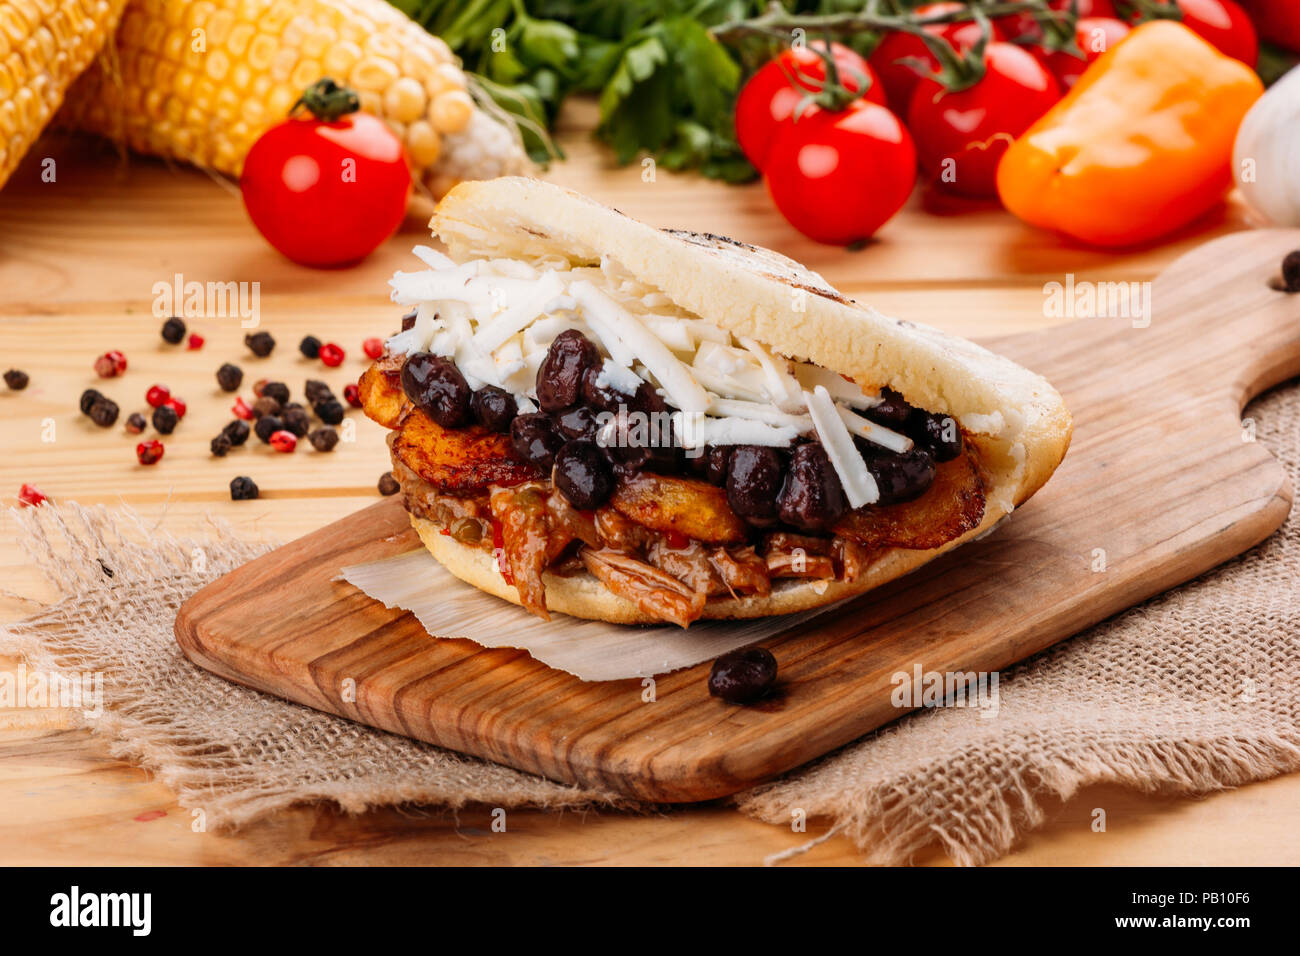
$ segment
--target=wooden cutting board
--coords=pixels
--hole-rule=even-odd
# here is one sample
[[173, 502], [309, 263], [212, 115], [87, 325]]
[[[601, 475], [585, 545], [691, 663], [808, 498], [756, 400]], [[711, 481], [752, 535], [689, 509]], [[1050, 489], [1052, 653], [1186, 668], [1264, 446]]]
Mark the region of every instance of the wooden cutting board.
[[779, 694], [756, 707], [730, 706], [707, 695], [708, 663], [657, 678], [654, 702], [645, 702], [640, 680], [588, 684], [538, 663], [523, 651], [485, 649], [465, 640], [431, 639], [409, 613], [391, 611], [335, 578], [340, 567], [402, 553], [419, 545], [398, 500], [387, 499], [251, 562], [197, 592], [182, 608], [174, 630], [187, 657], [218, 675], [344, 717], [560, 780], [598, 786], [654, 801], [683, 802], [720, 797], [806, 762], [901, 716], [890, 700], [895, 672], [996, 671], [1236, 555], [1276, 531], [1289, 511], [1292, 492], [1284, 470], [1243, 425], [1241, 410], [1253, 395], [1300, 372], [1300, 299], [1269, 286], [1285, 253], [1300, 246], [1300, 230], [1241, 232], [1212, 242], [1177, 261], [1153, 284], [1150, 325], [1136, 328], [1133, 319], [1086, 319], [1047, 331], [987, 343], [1049, 378], [1064, 395], [1076, 421], [1073, 447], [1050, 483], [995, 533], [824, 615], [803, 630], [764, 642], [780, 662]]

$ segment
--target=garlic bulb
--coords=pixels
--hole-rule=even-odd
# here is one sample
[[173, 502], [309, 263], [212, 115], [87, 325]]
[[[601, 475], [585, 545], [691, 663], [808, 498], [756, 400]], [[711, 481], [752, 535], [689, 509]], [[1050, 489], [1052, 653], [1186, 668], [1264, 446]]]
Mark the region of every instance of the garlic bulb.
[[1300, 67], [1295, 67], [1271, 87], [1248, 112], [1239, 129], [1234, 148], [1235, 177], [1248, 206], [1276, 226], [1300, 226]]

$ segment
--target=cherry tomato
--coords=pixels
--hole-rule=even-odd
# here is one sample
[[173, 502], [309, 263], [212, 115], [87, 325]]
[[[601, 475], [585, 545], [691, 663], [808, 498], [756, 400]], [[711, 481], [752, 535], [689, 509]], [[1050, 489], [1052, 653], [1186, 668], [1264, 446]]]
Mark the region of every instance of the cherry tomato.
[[1063, 92], [1068, 92], [1091, 63], [1119, 42], [1130, 32], [1130, 28], [1120, 20], [1108, 17], [1079, 18], [1076, 29], [1076, 42], [1083, 55], [1083, 59], [1063, 51], [1049, 51], [1041, 47], [1032, 47], [1031, 51], [1052, 73], [1060, 85]]
[[913, 132], [922, 169], [932, 177], [938, 189], [970, 197], [991, 197], [996, 195], [996, 167], [1007, 146], [1039, 118], [1060, 98], [1059, 84], [1048, 70], [1023, 47], [1008, 43], [990, 43], [985, 52], [985, 74], [973, 87], [951, 93], [933, 79], [923, 79], [914, 92], [908, 114], [908, 126]]
[[[795, 47], [787, 50], [763, 66], [745, 83], [737, 99], [735, 117], [738, 142], [745, 156], [761, 171], [767, 155], [778, 134], [794, 122], [793, 117], [801, 103], [806, 103], [800, 117], [807, 118], [812, 110], [821, 109], [815, 103], [805, 102], [808, 93], [818, 93], [826, 81], [825, 62], [817, 52], [806, 47]], [[861, 92], [865, 77], [870, 83], [864, 97], [883, 106], [886, 102], [884, 89], [866, 60], [850, 48], [832, 42], [831, 53], [841, 83], [852, 92]], [[820, 40], [811, 45], [824, 50], [826, 45]]]
[[393, 233], [404, 217], [411, 180], [400, 140], [381, 120], [367, 113], [351, 112], [330, 120], [311, 115], [302, 118], [292, 117], [267, 130], [254, 144], [246, 158], [240, 182], [244, 203], [256, 227], [277, 250], [299, 264], [320, 267], [340, 266], [362, 259]]
[[1241, 0], [1240, 5], [1250, 16], [1260, 36], [1283, 47], [1291, 52], [1300, 53], [1300, 5], [1293, 0]]
[[[938, 68], [938, 63], [922, 40], [911, 34], [900, 32], [887, 33], [873, 52], [869, 61], [883, 83], [890, 108], [900, 116], [906, 116], [912, 93], [923, 75], [902, 61], [910, 58], [923, 61], [931, 72]], [[965, 52], [974, 46], [981, 34], [981, 28], [973, 21], [927, 26], [926, 32], [946, 40], [957, 52]], [[963, 9], [967, 4], [956, 2], [937, 2], [916, 7], [914, 13], [919, 16], [935, 15]], [[991, 40], [1003, 39], [1002, 30], [994, 23], [991, 30]]]
[[916, 176], [916, 152], [909, 132], [892, 112], [882, 105], [859, 98], [841, 112], [818, 111], [815, 115], [801, 117], [779, 136], [769, 152], [765, 174], [768, 189], [778, 209], [795, 228], [817, 242], [844, 245], [868, 238], [901, 208], [913, 188]]
[[[1182, 14], [1182, 23], [1226, 55], [1240, 60], [1253, 68], [1257, 64], [1259, 49], [1258, 38], [1253, 24], [1241, 6], [1232, 0], [1176, 0]], [[1155, 0], [1166, 6], [1170, 0]], [[1136, 21], [1140, 16], [1135, 12], [1131, 20]]]
[[[994, 21], [1002, 30], [1006, 39], [1011, 40], [1022, 39], [1038, 43], [1043, 37], [1043, 29], [1031, 14], [1025, 13], [999, 17]], [[1078, 0], [1078, 18], [1099, 17], [1119, 18], [1119, 14], [1112, 0]], [[1064, 12], [1069, 10], [1071, 0], [1049, 0], [1048, 5], [1051, 9]], [[1024, 0], [1011, 0], [1011, 2], [1024, 2]]]

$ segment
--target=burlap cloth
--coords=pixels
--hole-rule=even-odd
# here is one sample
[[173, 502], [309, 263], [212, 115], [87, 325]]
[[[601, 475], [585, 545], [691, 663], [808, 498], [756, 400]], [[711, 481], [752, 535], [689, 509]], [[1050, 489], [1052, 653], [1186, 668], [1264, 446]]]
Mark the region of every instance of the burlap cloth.
[[[789, 826], [796, 808], [856, 842], [870, 863], [899, 863], [935, 841], [960, 864], [993, 860], [1044, 819], [1044, 803], [1102, 781], [1167, 793], [1205, 793], [1300, 768], [1300, 523], [1293, 512], [1283, 530], [1255, 549], [1191, 583], [1116, 617], [1003, 674], [997, 718], [981, 720], [976, 709], [932, 709], [909, 716], [815, 763], [734, 798], [743, 811], [776, 825]], [[564, 807], [620, 804], [612, 794], [566, 786], [341, 720], [233, 685], [187, 663], [172, 640], [172, 622], [179, 604], [197, 588], [270, 546], [243, 542], [219, 525], [202, 542], [174, 538], [124, 512], [64, 505], [17, 511], [25, 547], [66, 597], [0, 634], [0, 652], [22, 654], [31, 668], [104, 673], [105, 714], [90, 723], [116, 754], [146, 766], [175, 791], [182, 807], [203, 809], [210, 824], [236, 826], [300, 801], [332, 800], [351, 812], [391, 803]], [[1295, 482], [1300, 453], [1300, 388], [1294, 382], [1252, 405], [1259, 438], [1285, 463]]]

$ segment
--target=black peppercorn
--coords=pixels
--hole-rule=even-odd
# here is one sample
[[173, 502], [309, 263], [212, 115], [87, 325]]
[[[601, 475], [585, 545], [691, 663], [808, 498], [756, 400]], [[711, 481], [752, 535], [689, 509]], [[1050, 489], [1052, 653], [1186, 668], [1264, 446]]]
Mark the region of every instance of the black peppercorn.
[[315, 450], [322, 452], [328, 452], [333, 450], [339, 442], [339, 435], [333, 427], [321, 427], [311, 432], [308, 439]]
[[182, 319], [176, 316], [172, 316], [165, 321], [161, 329], [161, 335], [164, 340], [170, 344], [179, 344], [183, 339], [186, 332], [186, 324]]
[[29, 382], [29, 377], [26, 372], [16, 369], [10, 369], [4, 373], [3, 378], [8, 388], [15, 391], [19, 391], [25, 389]]
[[258, 438], [265, 443], [269, 442], [271, 435], [275, 432], [283, 429], [283, 423], [276, 415], [265, 415], [257, 420], [254, 430]]
[[1285, 256], [1282, 265], [1282, 275], [1285, 290], [1290, 293], [1300, 292], [1300, 250], [1295, 250]]
[[214, 437], [210, 443], [210, 450], [212, 455], [218, 457], [223, 457], [232, 449], [232, 443], [229, 437], [223, 433]]
[[152, 416], [153, 427], [161, 434], [171, 434], [180, 420], [176, 411], [168, 405], [161, 405], [154, 409]]
[[241, 368], [231, 363], [225, 363], [218, 369], [216, 375], [217, 381], [221, 389], [226, 392], [234, 392], [241, 386], [243, 378], [243, 372]]
[[299, 346], [299, 350], [302, 355], [310, 359], [314, 359], [318, 358], [321, 345], [320, 340], [314, 336], [308, 335], [302, 339]]
[[88, 413], [92, 421], [97, 425], [104, 428], [112, 426], [117, 421], [119, 414], [119, 408], [116, 403], [101, 394], [92, 404]]
[[399, 484], [391, 472], [386, 472], [380, 478], [377, 486], [381, 495], [388, 496], [395, 494], [401, 489]]
[[247, 440], [250, 434], [251, 429], [246, 421], [238, 419], [234, 419], [223, 428], [222, 432], [230, 441], [233, 446], [239, 446], [244, 444]]
[[267, 357], [275, 347], [275, 339], [267, 332], [258, 332], [246, 335], [244, 340], [247, 347], [258, 357]]
[[344, 415], [344, 409], [341, 403], [332, 397], [316, 405], [314, 411], [321, 421], [329, 425], [336, 425], [342, 422]]
[[248, 476], [240, 476], [233, 479], [230, 483], [231, 500], [251, 500], [259, 497], [259, 488]]
[[307, 380], [304, 387], [304, 394], [308, 403], [314, 406], [328, 400], [336, 398], [327, 383], [319, 380]]
[[275, 399], [283, 405], [286, 405], [289, 401], [289, 389], [283, 382], [273, 381], [269, 381], [263, 384], [261, 392], [261, 396], [269, 396]]
[[86, 389], [81, 395], [79, 401], [79, 407], [82, 414], [89, 415], [91, 408], [95, 402], [103, 397], [101, 393], [95, 389]]
[[126, 431], [132, 434], [139, 434], [143, 432], [148, 423], [143, 414], [135, 412], [128, 417], [125, 427]]
[[255, 401], [252, 407], [252, 412], [255, 418], [259, 418], [267, 415], [278, 416], [282, 410], [281, 402], [268, 395], [264, 395]]
[[300, 406], [293, 407], [284, 409], [281, 419], [285, 430], [289, 431], [297, 437], [303, 437], [308, 433], [310, 426], [310, 420], [305, 410]]

